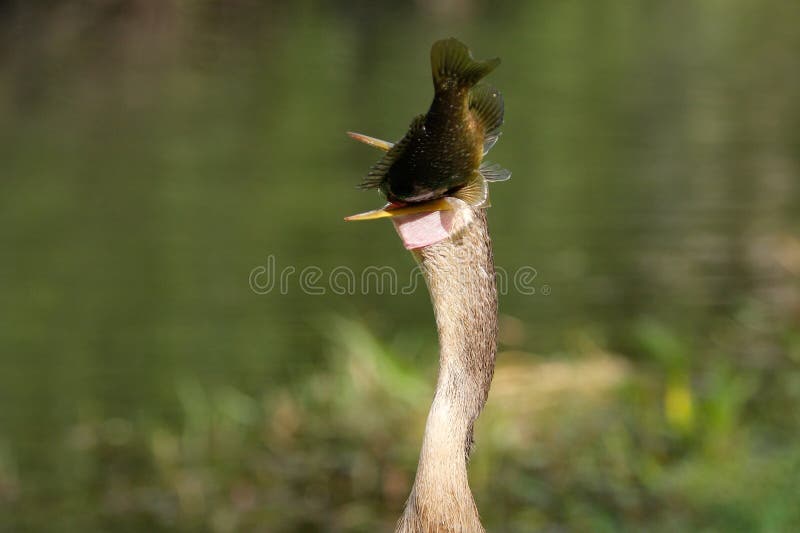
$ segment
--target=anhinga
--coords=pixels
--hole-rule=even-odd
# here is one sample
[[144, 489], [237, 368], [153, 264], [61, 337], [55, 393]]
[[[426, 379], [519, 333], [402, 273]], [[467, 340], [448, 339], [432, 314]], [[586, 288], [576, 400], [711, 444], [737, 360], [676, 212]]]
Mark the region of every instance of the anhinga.
[[497, 297], [492, 250], [485, 210], [488, 205], [488, 182], [508, 179], [510, 172], [482, 161], [484, 154], [496, 143], [503, 120], [503, 101], [496, 89], [478, 82], [499, 64], [499, 59], [475, 61], [466, 46], [453, 38], [436, 42], [430, 51], [435, 93], [429, 112], [414, 119], [407, 134], [395, 144], [352, 132], [351, 137], [387, 152], [363, 181], [362, 188], [379, 188], [390, 202], [381, 209], [346, 218], [356, 220], [390, 217], [407, 249], [411, 251], [422, 268], [432, 300], [440, 344], [439, 374], [435, 394], [428, 416], [415, 481], [396, 531], [400, 533], [459, 532], [484, 532], [468, 482], [467, 465], [473, 442], [473, 427], [487, 399], [495, 364], [497, 329]]

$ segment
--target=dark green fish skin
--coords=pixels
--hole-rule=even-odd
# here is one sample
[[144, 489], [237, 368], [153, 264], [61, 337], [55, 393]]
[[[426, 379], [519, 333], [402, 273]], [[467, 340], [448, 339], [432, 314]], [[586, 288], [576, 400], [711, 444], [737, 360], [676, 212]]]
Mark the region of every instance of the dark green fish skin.
[[446, 39], [435, 43], [432, 48], [431, 59], [435, 91], [433, 101], [427, 113], [415, 118], [405, 136], [387, 152], [383, 159], [373, 166], [363, 183], [362, 188], [379, 188], [392, 203], [411, 203], [425, 201], [448, 195], [460, 197], [472, 205], [486, 204], [488, 192], [486, 182], [506, 179], [508, 175], [491, 174], [483, 175], [480, 170], [484, 153], [496, 141], [503, 118], [503, 100], [499, 93], [489, 85], [475, 85], [499, 64], [499, 59], [477, 61], [473, 59], [467, 47], [455, 39]]
[[406, 147], [401, 156], [396, 159], [386, 174], [383, 191], [389, 199], [410, 202], [425, 200], [442, 196], [451, 190], [465, 184], [481, 163], [484, 134], [483, 128], [470, 113], [468, 108], [469, 90], [462, 87], [449, 87], [437, 92], [421, 127], [410, 131]]

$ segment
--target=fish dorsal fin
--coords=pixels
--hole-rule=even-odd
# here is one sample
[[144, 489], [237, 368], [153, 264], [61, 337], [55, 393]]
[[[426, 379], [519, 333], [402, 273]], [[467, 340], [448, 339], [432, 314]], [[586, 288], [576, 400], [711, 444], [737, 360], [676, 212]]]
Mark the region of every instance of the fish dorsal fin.
[[499, 135], [499, 128], [502, 126], [504, 118], [504, 103], [502, 95], [493, 87], [487, 84], [481, 84], [472, 89], [470, 96], [469, 107], [477, 121], [483, 126], [485, 134], [484, 150], [488, 151], [486, 146], [492, 137], [494, 138], [489, 147], [493, 146]]
[[486, 181], [491, 182], [498, 182], [510, 179], [512, 172], [495, 163], [485, 161], [479, 166], [479, 171]]
[[431, 50], [431, 62], [434, 86], [438, 90], [450, 87], [472, 87], [500, 64], [500, 58], [495, 58], [483, 61], [475, 60], [467, 46], [453, 37], [435, 42]]
[[409, 130], [403, 138], [392, 146], [383, 156], [379, 161], [372, 166], [358, 188], [363, 189], [373, 189], [378, 188], [383, 184], [386, 174], [394, 162], [398, 159], [405, 149], [410, 139], [417, 135], [420, 130], [424, 128], [425, 119], [425, 115], [423, 114], [415, 117], [412, 121]]
[[475, 172], [466, 184], [453, 193], [452, 196], [461, 200], [474, 207], [488, 207], [488, 184], [483, 175], [479, 172]]

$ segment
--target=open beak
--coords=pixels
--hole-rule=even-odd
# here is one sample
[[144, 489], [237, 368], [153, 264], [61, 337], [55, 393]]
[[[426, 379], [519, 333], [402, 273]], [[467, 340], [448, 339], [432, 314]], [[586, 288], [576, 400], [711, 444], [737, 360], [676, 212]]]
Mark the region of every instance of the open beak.
[[457, 200], [449, 197], [444, 197], [437, 199], [421, 203], [402, 205], [388, 203], [382, 208], [345, 217], [345, 221], [354, 221], [380, 219], [420, 213], [451, 210], [456, 209], [456, 204]]
[[[398, 204], [388, 203], [382, 208], [361, 213], [345, 217], [345, 221], [354, 221], [380, 219], [420, 213], [450, 210], [455, 209], [455, 200], [451, 198], [446, 197], [421, 203], [409, 204]], [[347, 132], [347, 135], [358, 141], [386, 152], [393, 147], [393, 143], [355, 132]]]

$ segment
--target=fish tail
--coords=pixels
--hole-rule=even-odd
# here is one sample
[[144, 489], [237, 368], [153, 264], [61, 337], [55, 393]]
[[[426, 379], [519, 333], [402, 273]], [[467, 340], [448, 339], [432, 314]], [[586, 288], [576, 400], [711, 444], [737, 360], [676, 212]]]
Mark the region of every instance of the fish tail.
[[499, 58], [480, 61], [473, 58], [467, 46], [453, 37], [435, 42], [431, 50], [431, 62], [434, 86], [437, 91], [450, 88], [471, 88], [498, 66], [500, 62]]

